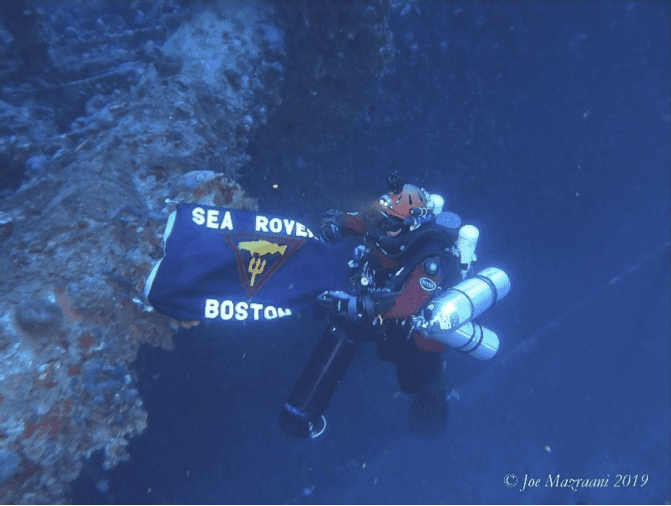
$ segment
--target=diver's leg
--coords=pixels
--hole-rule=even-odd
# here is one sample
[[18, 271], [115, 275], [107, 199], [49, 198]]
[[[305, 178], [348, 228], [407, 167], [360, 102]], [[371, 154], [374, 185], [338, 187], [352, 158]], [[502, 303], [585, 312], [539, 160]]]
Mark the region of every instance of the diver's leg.
[[441, 436], [447, 427], [447, 395], [443, 367], [443, 358], [441, 354], [421, 351], [416, 346], [413, 339], [407, 342], [404, 357], [397, 367], [399, 384], [402, 390], [414, 394], [410, 410], [409, 426], [411, 431], [421, 436], [429, 438], [436, 438]]
[[400, 325], [388, 324], [379, 329], [376, 334], [377, 349], [378, 355], [383, 361], [393, 362], [398, 364], [403, 358], [407, 341], [408, 329]]
[[434, 370], [433, 364], [424, 355], [430, 355], [418, 349], [413, 339], [403, 341], [403, 350], [397, 361], [397, 376], [399, 385], [402, 391], [409, 393], [415, 393], [431, 378], [439, 372]]

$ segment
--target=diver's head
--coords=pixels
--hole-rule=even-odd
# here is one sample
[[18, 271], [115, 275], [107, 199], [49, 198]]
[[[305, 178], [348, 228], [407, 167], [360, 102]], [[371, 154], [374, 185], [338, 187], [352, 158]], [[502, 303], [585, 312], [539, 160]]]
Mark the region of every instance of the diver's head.
[[417, 216], [424, 215], [431, 212], [433, 208], [433, 204], [428, 193], [423, 189], [411, 184], [404, 184], [400, 185], [398, 181], [393, 181], [397, 184], [392, 188], [390, 176], [390, 192], [381, 196], [376, 206], [383, 219], [384, 227], [387, 236], [392, 237], [396, 236], [405, 231], [413, 230], [419, 226], [419, 222], [415, 219]]

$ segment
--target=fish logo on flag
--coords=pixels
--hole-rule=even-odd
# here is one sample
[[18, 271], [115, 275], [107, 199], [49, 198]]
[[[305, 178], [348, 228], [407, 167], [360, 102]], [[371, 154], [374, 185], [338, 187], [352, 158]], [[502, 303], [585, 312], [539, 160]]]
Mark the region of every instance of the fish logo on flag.
[[255, 236], [247, 234], [232, 234], [224, 237], [236, 257], [238, 271], [243, 288], [248, 297], [253, 297], [270, 277], [303, 245], [306, 241], [286, 237], [280, 240], [272, 241], [261, 239], [254, 240]]

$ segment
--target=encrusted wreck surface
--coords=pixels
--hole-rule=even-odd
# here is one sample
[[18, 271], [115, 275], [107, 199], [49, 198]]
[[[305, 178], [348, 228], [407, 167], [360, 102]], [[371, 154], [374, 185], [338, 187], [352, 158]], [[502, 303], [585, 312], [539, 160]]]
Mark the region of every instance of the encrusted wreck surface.
[[[193, 201], [254, 209], [256, 204], [233, 179], [246, 159], [245, 145], [255, 125], [264, 123], [281, 80], [281, 44], [269, 48], [265, 35], [269, 26], [261, 4], [242, 3], [232, 8], [228, 10], [209, 8], [194, 12], [157, 47], [149, 43], [144, 50], [153, 57], [134, 62], [135, 81], [131, 87], [93, 96], [86, 102], [86, 111], [63, 135], [53, 131], [53, 121], [34, 130], [18, 129], [18, 135], [2, 137], [2, 149], [26, 166], [20, 186], [0, 203], [0, 281], [3, 297], [0, 309], [0, 503], [60, 503], [67, 484], [79, 474], [83, 458], [103, 448], [106, 468], [127, 457], [128, 438], [141, 432], [147, 426], [147, 414], [136, 387], [136, 375], [129, 367], [142, 343], [170, 348], [173, 331], [180, 324], [147, 309], [142, 300], [143, 283], [153, 263], [161, 257], [164, 222], [175, 201]], [[0, 110], [14, 127], [35, 111], [34, 103], [1, 104]]]

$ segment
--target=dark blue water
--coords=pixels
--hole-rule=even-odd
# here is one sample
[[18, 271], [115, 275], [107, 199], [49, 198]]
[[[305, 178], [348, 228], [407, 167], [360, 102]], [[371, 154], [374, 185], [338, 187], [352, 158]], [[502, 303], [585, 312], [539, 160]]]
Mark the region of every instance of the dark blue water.
[[[393, 168], [448, 198], [452, 209], [480, 228], [479, 264], [502, 266], [512, 278], [513, 293], [482, 322], [496, 330], [503, 340], [500, 355], [488, 364], [473, 364], [468, 358], [448, 353], [448, 377], [460, 400], [452, 402], [448, 430], [440, 440], [424, 441], [408, 431], [408, 398], [393, 396], [397, 389], [394, 368], [377, 360], [373, 348], [363, 347], [330, 404], [326, 435], [314, 441], [292, 441], [277, 428], [277, 414], [321, 332], [321, 323], [308, 316], [270, 330], [205, 328], [176, 336], [176, 351], [145, 350], [136, 364], [149, 416], [149, 430], [130, 444], [131, 460], [108, 473], [96, 472], [94, 462], [74, 489], [74, 501], [152, 503], [661, 503], [669, 501], [670, 449], [669, 296], [670, 40], [668, 3], [580, 3], [469, 5], [417, 2], [418, 9], [396, 10], [390, 22], [397, 48], [393, 72], [383, 78], [377, 103], [353, 126], [340, 153], [320, 162], [343, 174], [343, 187], [361, 194], [361, 181], [384, 192], [384, 176]], [[570, 479], [608, 479], [608, 487], [574, 489], [545, 485], [554, 476]], [[540, 479], [540, 487], [521, 491], [525, 477]], [[325, 211], [317, 194], [309, 202], [316, 216]], [[96, 492], [95, 483], [108, 479], [107, 493]], [[271, 208], [278, 196], [267, 195], [262, 206]]]

